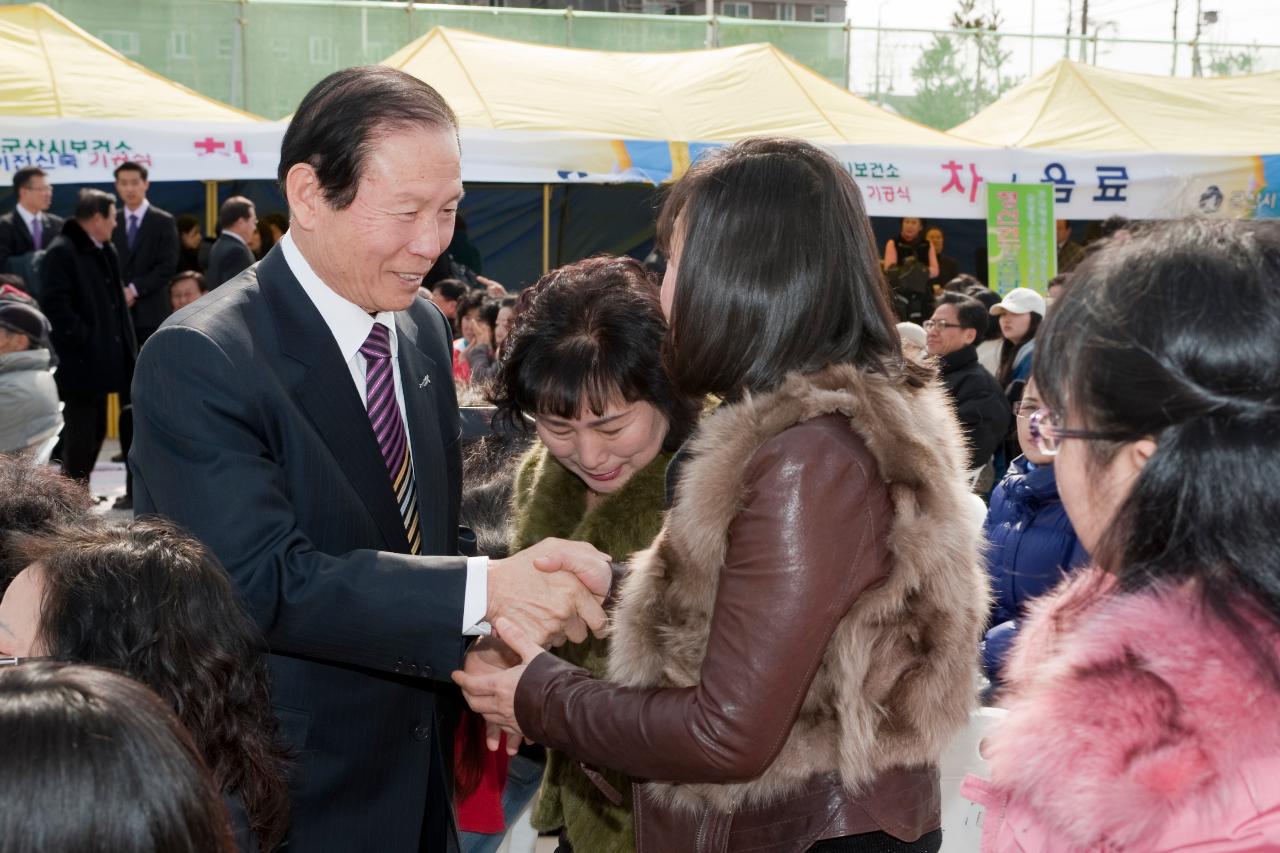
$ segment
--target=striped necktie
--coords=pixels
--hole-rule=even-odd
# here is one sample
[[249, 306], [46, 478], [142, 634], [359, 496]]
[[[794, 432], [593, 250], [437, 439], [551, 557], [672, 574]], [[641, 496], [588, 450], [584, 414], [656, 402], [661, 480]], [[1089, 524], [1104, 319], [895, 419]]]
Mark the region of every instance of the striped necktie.
[[388, 328], [380, 323], [375, 323], [359, 352], [366, 357], [366, 403], [368, 416], [390, 477], [391, 484], [405, 528], [411, 554], [421, 554], [421, 535], [415, 485], [407, 437], [396, 398]]

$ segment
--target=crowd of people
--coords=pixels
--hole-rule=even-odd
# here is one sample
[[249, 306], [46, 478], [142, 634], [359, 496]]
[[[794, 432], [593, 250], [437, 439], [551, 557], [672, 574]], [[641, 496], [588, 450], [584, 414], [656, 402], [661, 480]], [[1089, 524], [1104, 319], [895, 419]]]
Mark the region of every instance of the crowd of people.
[[[1280, 233], [1268, 223], [1190, 220], [1126, 227], [1081, 249], [1059, 239], [1074, 268], [1043, 287], [998, 294], [957, 271], [938, 229], [910, 219], [880, 253], [856, 182], [829, 153], [796, 139], [748, 139], [702, 158], [667, 192], [656, 225], [663, 275], [630, 258], [594, 257], [554, 270], [517, 296], [487, 278], [454, 227], [462, 188], [456, 117], [425, 82], [382, 66], [335, 72], [306, 95], [285, 132], [278, 174], [291, 216], [273, 226], [243, 197], [224, 202], [217, 242], [146, 203], [147, 171], [121, 167], [116, 196], [86, 189], [66, 224], [49, 217], [45, 175], [23, 175], [18, 212], [0, 220], [0, 243], [30, 264], [0, 292], [0, 399], [26, 400], [0, 436], [0, 716], [10, 743], [0, 754], [0, 848], [123, 851], [496, 851], [522, 813], [564, 853], [935, 852], [943, 847], [941, 755], [983, 702], [1005, 710], [982, 745], [988, 768], [959, 789], [984, 809], [983, 851], [1268, 850], [1280, 843], [1280, 360]], [[102, 400], [113, 391], [131, 403], [130, 467], [136, 521], [105, 523], [83, 481], [101, 443]]]

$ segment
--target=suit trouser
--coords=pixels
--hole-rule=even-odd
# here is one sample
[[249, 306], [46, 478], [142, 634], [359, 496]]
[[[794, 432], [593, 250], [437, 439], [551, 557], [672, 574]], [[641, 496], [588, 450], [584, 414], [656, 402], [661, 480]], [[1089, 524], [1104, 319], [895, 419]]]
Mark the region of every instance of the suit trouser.
[[63, 397], [64, 407], [64, 427], [61, 438], [61, 456], [64, 474], [70, 478], [82, 481], [87, 485], [106, 435], [107, 395], [67, 395]]

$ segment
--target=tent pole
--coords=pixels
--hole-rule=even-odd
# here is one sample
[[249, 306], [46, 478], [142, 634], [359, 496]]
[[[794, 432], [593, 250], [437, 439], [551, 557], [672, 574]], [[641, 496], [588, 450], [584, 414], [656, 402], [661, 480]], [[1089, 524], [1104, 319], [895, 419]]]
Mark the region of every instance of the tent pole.
[[205, 180], [205, 203], [206, 237], [216, 237], [216, 224], [218, 213], [218, 180]]
[[552, 187], [548, 184], [543, 184], [543, 218], [542, 241], [542, 271], [544, 275], [550, 271], [550, 213], [552, 194]]

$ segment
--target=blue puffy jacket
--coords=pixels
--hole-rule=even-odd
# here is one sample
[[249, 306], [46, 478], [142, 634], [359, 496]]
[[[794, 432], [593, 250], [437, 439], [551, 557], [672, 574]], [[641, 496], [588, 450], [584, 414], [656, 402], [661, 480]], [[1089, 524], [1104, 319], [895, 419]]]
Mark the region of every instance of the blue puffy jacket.
[[1011, 463], [1009, 472], [993, 491], [985, 526], [989, 548], [987, 562], [995, 598], [984, 646], [984, 667], [993, 683], [997, 683], [1004, 657], [1016, 634], [1018, 621], [1029, 601], [1053, 588], [1065, 573], [1087, 562], [1090, 558], [1078, 541], [1058, 494], [1053, 465], [1037, 466], [1020, 456]]

